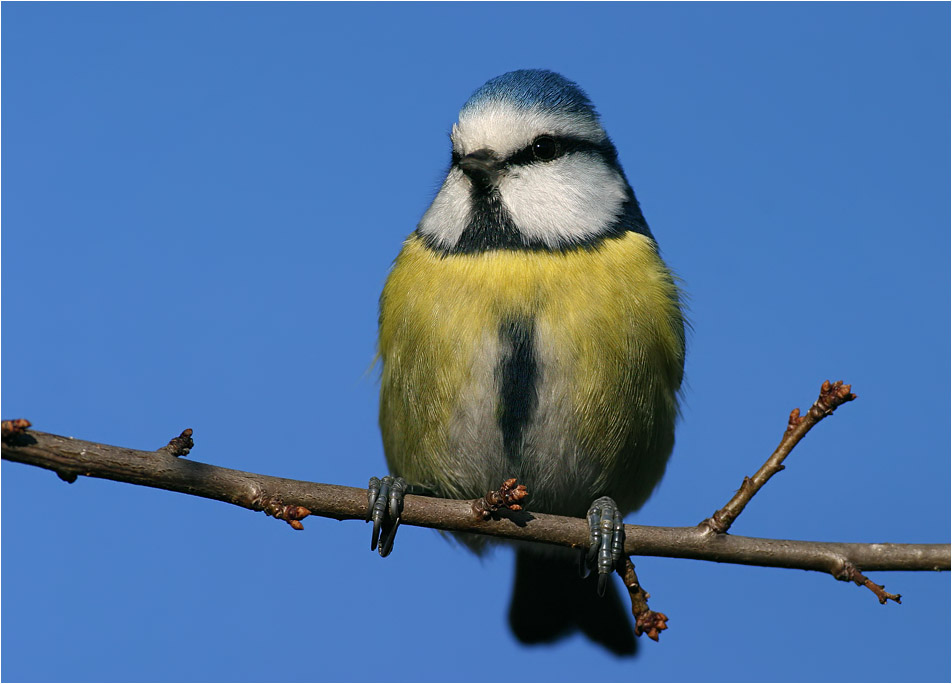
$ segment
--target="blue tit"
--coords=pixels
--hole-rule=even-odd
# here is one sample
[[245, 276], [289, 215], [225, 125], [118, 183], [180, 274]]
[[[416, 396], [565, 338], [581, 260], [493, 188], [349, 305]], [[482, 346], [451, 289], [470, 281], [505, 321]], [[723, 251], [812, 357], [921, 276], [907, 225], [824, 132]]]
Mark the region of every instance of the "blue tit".
[[[452, 160], [441, 188], [397, 257], [380, 298], [379, 348], [382, 370], [379, 418], [390, 477], [371, 481], [371, 508], [377, 507], [374, 542], [383, 556], [390, 551], [396, 526], [385, 522], [399, 515], [400, 497], [408, 485], [442, 497], [473, 500], [514, 476], [529, 489], [528, 511], [590, 518], [602, 592], [621, 551], [621, 516], [642, 506], [660, 480], [672, 449], [684, 360], [684, 324], [679, 293], [591, 101], [575, 83], [548, 70], [517, 70], [489, 80], [467, 100], [451, 130]], [[613, 587], [600, 599], [593, 579], [582, 579], [571, 550], [522, 543], [516, 547], [516, 579], [509, 617], [515, 636], [524, 643], [551, 642], [577, 629], [617, 654], [634, 653], [636, 644], [628, 615]], [[461, 541], [479, 552], [488, 537], [461, 535]], [[381, 519], [386, 533], [377, 540]]]

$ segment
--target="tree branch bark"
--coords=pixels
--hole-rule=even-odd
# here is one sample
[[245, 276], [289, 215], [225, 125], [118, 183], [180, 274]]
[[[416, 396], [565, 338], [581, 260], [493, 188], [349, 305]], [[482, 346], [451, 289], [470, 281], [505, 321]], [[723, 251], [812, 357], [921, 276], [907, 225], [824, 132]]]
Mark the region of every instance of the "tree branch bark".
[[[2, 458], [51, 470], [70, 483], [80, 476], [95, 477], [169, 490], [229, 503], [296, 523], [308, 514], [338, 519], [366, 519], [367, 494], [365, 489], [300, 481], [234, 470], [178, 458], [184, 434], [174, 440], [175, 448], [164, 447], [152, 453], [26, 430], [25, 426], [4, 431]], [[670, 557], [769, 567], [779, 567], [828, 572], [840, 580], [858, 582], [861, 571], [950, 570], [950, 546], [946, 544], [847, 543], [802, 541], [744, 537], [714, 532], [706, 521], [691, 527], [657, 527], [626, 525], [625, 555]], [[471, 502], [407, 495], [401, 524], [553, 544], [580, 549], [589, 548], [589, 532], [586, 520], [524, 511], [503, 511], [487, 521], [475, 516]]]

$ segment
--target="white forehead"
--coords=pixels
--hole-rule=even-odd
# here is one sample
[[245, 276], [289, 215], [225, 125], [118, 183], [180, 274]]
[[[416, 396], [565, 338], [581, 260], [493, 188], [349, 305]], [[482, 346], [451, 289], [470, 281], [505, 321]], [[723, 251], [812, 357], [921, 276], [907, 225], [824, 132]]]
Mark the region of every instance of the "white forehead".
[[486, 148], [493, 150], [498, 156], [503, 157], [523, 148], [540, 135], [569, 136], [600, 143], [607, 135], [595, 119], [585, 114], [549, 111], [539, 107], [526, 107], [500, 101], [488, 101], [477, 106], [464, 109], [460, 114], [459, 120], [453, 127], [451, 135], [454, 150], [462, 155]]

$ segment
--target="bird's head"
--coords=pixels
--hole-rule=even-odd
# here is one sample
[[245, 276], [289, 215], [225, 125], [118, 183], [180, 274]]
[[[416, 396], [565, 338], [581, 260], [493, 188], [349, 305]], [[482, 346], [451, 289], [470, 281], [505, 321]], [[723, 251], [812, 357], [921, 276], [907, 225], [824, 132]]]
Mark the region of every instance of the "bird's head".
[[464, 105], [452, 130], [452, 163], [440, 191], [418, 226], [418, 233], [434, 248], [446, 253], [469, 253], [497, 249], [564, 249], [584, 245], [631, 230], [649, 234], [636, 201], [619, 164], [615, 147], [607, 136], [588, 97], [574, 82], [548, 70], [517, 70], [495, 78], [478, 88]]

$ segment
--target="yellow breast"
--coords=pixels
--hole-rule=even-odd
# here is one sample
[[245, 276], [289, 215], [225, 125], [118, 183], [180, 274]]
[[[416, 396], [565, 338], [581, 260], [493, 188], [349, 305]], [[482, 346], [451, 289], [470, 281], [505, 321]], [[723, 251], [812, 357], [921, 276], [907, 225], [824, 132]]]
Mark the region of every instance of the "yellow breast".
[[[649, 238], [633, 232], [592, 247], [563, 252], [500, 250], [473, 254], [440, 256], [414, 235], [407, 239], [382, 294], [379, 351], [383, 364], [380, 416], [386, 454], [392, 468], [412, 481], [439, 487], [449, 495], [469, 496], [469, 484], [447, 481], [473, 479], [482, 466], [469, 463], [474, 459], [506, 465], [488, 453], [464, 453], [475, 441], [453, 437], [451, 425], [465, 434], [467, 420], [474, 422], [473, 430], [486, 430], [476, 416], [458, 415], [471, 394], [483, 392], [491, 403], [492, 353], [498, 353], [500, 323], [514, 318], [533, 321], [534, 343], [542, 377], [538, 386], [540, 408], [560, 417], [562, 436], [551, 435], [554, 426], [540, 426], [526, 444], [526, 468], [536, 473], [541, 450], [563, 450], [551, 458], [582, 463], [576, 468], [595, 473], [589, 488], [598, 488], [613, 479], [659, 479], [671, 448], [684, 353], [683, 323], [676, 285]], [[636, 507], [650, 492], [653, 480], [646, 490], [615, 496], [623, 508]]]

